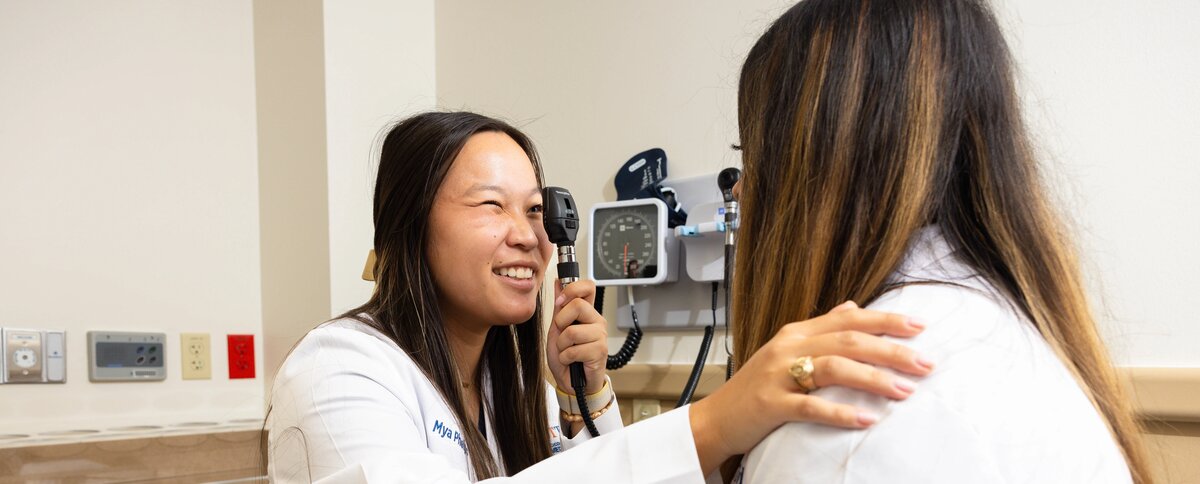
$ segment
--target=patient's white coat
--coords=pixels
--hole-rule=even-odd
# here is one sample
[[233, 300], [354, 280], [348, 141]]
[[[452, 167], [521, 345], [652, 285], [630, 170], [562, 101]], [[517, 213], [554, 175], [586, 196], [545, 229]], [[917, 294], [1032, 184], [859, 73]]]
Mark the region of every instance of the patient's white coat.
[[936, 228], [923, 229], [894, 279], [949, 281], [962, 286], [939, 284], [911, 285], [886, 293], [869, 308], [908, 315], [928, 325], [926, 330], [913, 340], [900, 340], [935, 361], [935, 372], [918, 381], [917, 391], [905, 401], [896, 401], [846, 388], [824, 388], [813, 393], [829, 400], [853, 404], [880, 415], [880, 421], [867, 430], [847, 430], [806, 423], [785, 424], [745, 457], [739, 479], [752, 483], [1027, 483], [1127, 483], [1132, 481], [1124, 459], [1101, 416], [1043, 338], [1024, 317], [1018, 316], [998, 293], [955, 256]]

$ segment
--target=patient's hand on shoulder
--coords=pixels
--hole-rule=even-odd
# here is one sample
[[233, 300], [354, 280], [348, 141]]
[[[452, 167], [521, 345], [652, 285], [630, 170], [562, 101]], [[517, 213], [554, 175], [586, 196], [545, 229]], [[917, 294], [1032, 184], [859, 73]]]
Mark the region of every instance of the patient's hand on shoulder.
[[792, 366], [801, 357], [812, 357], [811, 386], [808, 390], [830, 386], [847, 386], [902, 401], [916, 390], [911, 380], [879, 370], [875, 365], [922, 377], [932, 371], [934, 364], [909, 348], [883, 339], [884, 335], [907, 338], [920, 334], [925, 326], [906, 316], [862, 309], [852, 302], [846, 302], [826, 314], [809, 320], [787, 324], [769, 341], [755, 352], [729, 381], [711, 395], [692, 405], [690, 416], [702, 467], [707, 474], [729, 457], [745, 453], [783, 423], [794, 421], [819, 423], [848, 428], [866, 428], [874, 423], [879, 417], [850, 405], [831, 402], [809, 394], [792, 375]]

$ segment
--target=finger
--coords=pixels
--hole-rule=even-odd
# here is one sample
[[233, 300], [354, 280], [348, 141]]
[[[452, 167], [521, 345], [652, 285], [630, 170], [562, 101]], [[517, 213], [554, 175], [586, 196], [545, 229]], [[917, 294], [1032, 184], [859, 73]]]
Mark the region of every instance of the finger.
[[557, 337], [558, 349], [564, 350], [577, 345], [582, 345], [606, 339], [607, 334], [605, 329], [599, 325], [572, 325], [562, 331]]
[[559, 301], [562, 291], [562, 286], [556, 279], [552, 284], [553, 288], [554, 300], [554, 310], [557, 311], [561, 307], [561, 303]]
[[578, 298], [585, 299], [590, 304], [594, 305], [595, 301], [596, 289], [595, 283], [590, 280], [582, 279], [568, 285], [555, 295], [555, 307], [558, 308], [571, 299]]
[[606, 348], [594, 341], [590, 343], [571, 346], [564, 349], [560, 352], [558, 359], [561, 364], [565, 366], [577, 362], [583, 363], [590, 369], [597, 369], [602, 368], [606, 359]]
[[841, 356], [826, 356], [813, 359], [813, 383], [819, 388], [831, 386], [841, 386], [858, 389], [893, 399], [900, 400], [908, 398], [916, 389], [916, 384], [910, 380], [897, 376], [873, 366], [864, 364]]
[[842, 331], [808, 338], [801, 342], [800, 354], [814, 357], [836, 355], [867, 363], [888, 367], [910, 374], [922, 376], [928, 374], [933, 368], [932, 362], [915, 351], [905, 346], [885, 340], [877, 336], [855, 331]]
[[853, 300], [849, 300], [837, 306], [831, 310], [826, 314], [832, 314], [852, 309], [856, 309], [858, 308], [857, 304]]
[[573, 299], [568, 302], [556, 313], [552, 319], [555, 326], [562, 330], [575, 323], [580, 323], [588, 325], [597, 324], [602, 325], [606, 325], [606, 320], [597, 312], [593, 306], [583, 299]]
[[839, 310], [835, 310], [825, 315], [806, 321], [788, 324], [796, 325], [797, 331], [804, 336], [810, 337], [822, 334], [846, 331], [857, 331], [874, 335], [888, 335], [900, 337], [912, 337], [922, 332], [926, 326], [905, 315], [854, 308], [846, 308]]
[[793, 398], [788, 401], [794, 408], [794, 421], [811, 422], [833, 426], [848, 428], [865, 428], [878, 421], [878, 416], [870, 412], [865, 411], [851, 405], [831, 402], [820, 397], [800, 394], [792, 394]]

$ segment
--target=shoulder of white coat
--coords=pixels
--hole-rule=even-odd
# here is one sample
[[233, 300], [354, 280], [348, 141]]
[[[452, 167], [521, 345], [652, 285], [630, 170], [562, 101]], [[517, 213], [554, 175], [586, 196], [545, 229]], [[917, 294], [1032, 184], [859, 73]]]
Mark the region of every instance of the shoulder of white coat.
[[867, 309], [898, 314], [909, 317], [925, 325], [926, 329], [916, 337], [908, 339], [890, 338], [918, 350], [930, 350], [947, 351], [984, 341], [995, 335], [996, 331], [1010, 331], [1023, 322], [1007, 299], [994, 292], [976, 287], [940, 282], [928, 282], [907, 285], [893, 289], [884, 294], [868, 305]]
[[351, 374], [371, 379], [392, 389], [402, 389], [406, 380], [411, 384], [427, 379], [405, 351], [381, 333], [362, 322], [350, 319], [340, 319], [324, 323], [310, 331], [296, 344], [277, 373], [273, 391], [274, 395], [291, 390], [303, 392], [318, 382], [333, 375]]
[[811, 423], [790, 423], [775, 431], [749, 453], [744, 462], [744, 482], [855, 483], [883, 482], [900, 483], [1003, 482], [1000, 470], [969, 419], [959, 414], [933, 393], [917, 393], [907, 401], [889, 408], [890, 413], [869, 429], [859, 430], [837, 428]]

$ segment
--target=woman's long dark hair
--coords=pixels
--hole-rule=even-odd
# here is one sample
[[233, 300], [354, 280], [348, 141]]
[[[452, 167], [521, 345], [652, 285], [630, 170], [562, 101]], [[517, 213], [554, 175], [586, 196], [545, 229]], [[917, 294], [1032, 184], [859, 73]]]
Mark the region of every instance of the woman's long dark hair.
[[501, 132], [512, 138], [531, 159], [540, 187], [543, 183], [540, 164], [533, 143], [526, 135], [503, 121], [468, 112], [430, 112], [409, 117], [393, 127], [383, 141], [374, 198], [375, 291], [367, 303], [342, 315], [372, 326], [396, 342], [411, 357], [442, 394], [462, 429], [469, 459], [476, 480], [514, 473], [550, 456], [545, 387], [542, 371], [541, 300], [530, 320], [511, 326], [493, 326], [487, 335], [480, 366], [472, 384], [481, 389], [480, 378], [485, 372], [490, 376], [492, 399], [503, 404], [487, 406], [503, 462], [496, 463], [476, 422], [467, 417], [462, 391], [463, 385], [451, 353], [438, 304], [438, 294], [427, 258], [430, 214], [433, 201], [457, 155], [472, 135], [483, 132]]
[[847, 299], [867, 304], [891, 288], [888, 277], [898, 268], [914, 235], [924, 226], [936, 224], [959, 256], [1011, 300], [1055, 351], [1108, 424], [1125, 457], [1135, 482], [1150, 482], [1138, 426], [1096, 329], [1071, 240], [1044, 188], [1022, 120], [1010, 53], [993, 14], [982, 0], [806, 0], [791, 8], [769, 28], [748, 54], [740, 78], [738, 118], [745, 169], [739, 242], [752, 250], [738, 251], [736, 273], [757, 275], [734, 282], [734, 319], [752, 323], [735, 326], [736, 363], [743, 363], [785, 323], [819, 316]]

